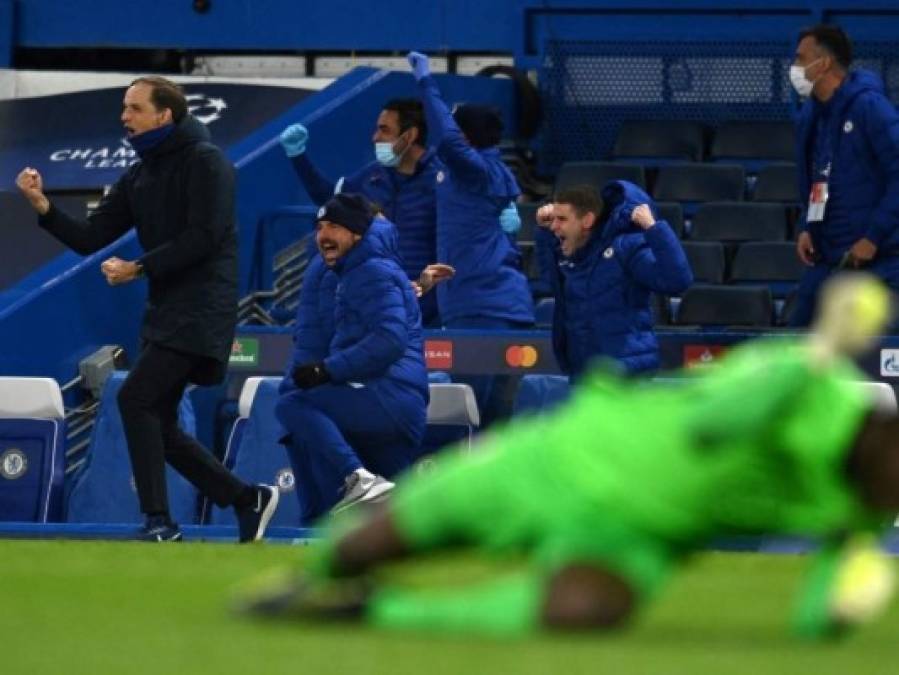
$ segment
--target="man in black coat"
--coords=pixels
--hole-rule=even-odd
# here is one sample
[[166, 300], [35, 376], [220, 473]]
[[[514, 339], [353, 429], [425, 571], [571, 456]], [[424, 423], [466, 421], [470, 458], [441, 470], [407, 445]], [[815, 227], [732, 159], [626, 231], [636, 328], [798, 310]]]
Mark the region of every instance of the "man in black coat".
[[166, 461], [220, 506], [235, 506], [242, 541], [259, 540], [276, 507], [279, 493], [275, 487], [246, 485], [226, 470], [213, 455], [178, 427], [177, 407], [189, 382], [208, 386], [223, 381], [234, 333], [237, 297], [237, 246], [234, 216], [234, 170], [219, 148], [210, 143], [206, 128], [188, 113], [185, 97], [179, 86], [161, 77], [142, 77], [134, 81], [125, 93], [121, 118], [131, 144], [141, 159], [120, 178], [86, 221], [76, 220], [55, 207], [44, 194], [40, 174], [30, 167], [21, 171], [16, 184], [40, 216], [38, 224], [76, 252], [85, 255], [101, 249], [134, 227], [145, 254], [134, 262], [113, 257], [103, 262], [100, 269], [112, 286], [147, 277], [149, 290], [141, 331], [142, 349], [118, 396], [118, 400], [141, 508], [147, 520], [138, 537], [152, 541], [179, 540], [182, 533], [169, 516], [165, 477]]

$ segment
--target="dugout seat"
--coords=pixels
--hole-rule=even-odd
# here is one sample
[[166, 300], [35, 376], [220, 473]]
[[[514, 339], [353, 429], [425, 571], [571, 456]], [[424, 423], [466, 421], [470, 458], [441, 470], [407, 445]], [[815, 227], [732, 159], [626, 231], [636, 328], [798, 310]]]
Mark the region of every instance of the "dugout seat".
[[699, 206], [692, 220], [690, 238], [695, 241], [724, 241], [731, 242], [754, 241], [786, 241], [788, 229], [786, 210], [782, 204], [731, 202], [708, 202]]
[[799, 195], [797, 171], [795, 163], [773, 163], [760, 170], [758, 176], [752, 196], [753, 201], [760, 202], [779, 202], [791, 204], [799, 204], [802, 200]]
[[565, 189], [578, 185], [589, 185], [595, 188], [600, 195], [603, 188], [608, 182], [615, 180], [624, 180], [635, 184], [644, 189], [646, 188], [646, 176], [644, 167], [638, 164], [619, 162], [568, 162], [562, 165], [557, 175], [554, 190], [556, 194]]
[[685, 228], [683, 208], [679, 202], [656, 202], [656, 211], [659, 219], [665, 220], [678, 237], [678, 238], [683, 239], [685, 235]]
[[723, 123], [715, 132], [710, 151], [710, 160], [717, 162], [732, 162], [742, 164], [747, 171], [756, 172], [769, 162], [790, 161], [795, 157], [795, 134], [793, 124], [789, 121], [732, 121]]
[[767, 284], [776, 298], [784, 298], [796, 286], [804, 271], [805, 267], [798, 258], [795, 245], [791, 242], [746, 242], [738, 247], [735, 254], [729, 280], [735, 284]]
[[692, 271], [695, 282], [718, 284], [723, 283], [725, 275], [725, 252], [724, 245], [720, 242], [704, 242], [684, 241], [682, 246]]
[[[74, 476], [66, 510], [66, 521], [74, 523], [143, 523], [143, 515], [140, 510], [127, 447], [117, 402], [117, 397], [128, 372], [116, 371], [107, 380], [102, 391], [85, 463]], [[168, 465], [166, 471], [169, 506], [172, 518], [180, 524], [195, 524], [198, 520], [198, 493], [195, 487]], [[195, 435], [195, 418], [189, 397], [185, 396], [180, 405], [179, 414], [182, 429], [188, 434]]]
[[464, 428], [467, 434], [468, 449], [471, 449], [474, 430], [480, 426], [480, 414], [472, 387], [467, 384], [461, 383], [429, 382], [429, 389], [430, 400], [427, 410], [427, 426], [458, 427]]
[[[250, 484], [262, 483], [278, 486], [281, 498], [270, 526], [301, 527], [299, 503], [296, 492], [296, 481], [286, 447], [279, 442], [284, 433], [275, 416], [275, 406], [279, 397], [278, 390], [282, 377], [250, 377], [244, 383], [238, 403], [238, 418], [235, 422], [226, 451], [226, 461], [230, 463], [233, 471], [240, 479]], [[234, 508], [213, 506], [208, 509], [210, 523], [216, 525], [237, 525]]]
[[722, 326], [733, 326], [762, 328], [771, 326], [773, 317], [773, 299], [769, 287], [739, 287], [697, 284], [687, 289], [681, 298], [676, 319], [677, 325]]
[[45, 522], [57, 521], [61, 514], [65, 456], [65, 417], [60, 387], [54, 379], [31, 377], [0, 377], [0, 521]]
[[663, 120], [630, 120], [622, 123], [616, 138], [612, 154], [617, 159], [638, 160], [645, 163], [661, 164], [669, 160], [698, 162], [703, 159], [705, 143], [706, 128], [703, 124], [693, 121]]
[[745, 189], [745, 174], [742, 166], [726, 164], [687, 164], [681, 163], [660, 167], [653, 191], [654, 199], [662, 201], [676, 201], [682, 204], [685, 214], [689, 216], [695, 213], [700, 203], [716, 201], [743, 201]]

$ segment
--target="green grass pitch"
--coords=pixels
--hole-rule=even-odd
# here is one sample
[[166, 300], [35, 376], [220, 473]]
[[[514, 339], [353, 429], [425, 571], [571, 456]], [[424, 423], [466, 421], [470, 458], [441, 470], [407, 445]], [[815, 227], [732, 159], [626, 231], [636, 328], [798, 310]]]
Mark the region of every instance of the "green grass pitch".
[[[184, 544], [158, 545], [121, 543], [0, 541], [0, 671], [3, 675], [210, 674], [240, 673], [245, 675], [416, 674], [429, 675], [483, 673], [502, 675], [532, 674], [733, 673], [811, 673], [815, 675], [855, 673], [895, 673], [899, 612], [895, 607], [883, 619], [836, 644], [799, 643], [788, 634], [788, 622], [793, 592], [805, 563], [800, 557], [712, 553], [700, 555], [626, 631], [606, 636], [547, 636], [511, 642], [385, 633], [366, 628], [304, 624], [267, 625], [232, 616], [228, 611], [228, 595], [240, 582], [262, 570], [300, 560], [303, 547]], [[427, 584], [444, 579], [475, 578], [493, 569], [468, 557], [436, 559], [390, 571], [414, 584]]]

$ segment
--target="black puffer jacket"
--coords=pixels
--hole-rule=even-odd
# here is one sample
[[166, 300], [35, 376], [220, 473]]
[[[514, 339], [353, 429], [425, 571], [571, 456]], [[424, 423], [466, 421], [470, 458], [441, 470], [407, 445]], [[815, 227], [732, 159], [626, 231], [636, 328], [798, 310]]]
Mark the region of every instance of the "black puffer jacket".
[[165, 140], [149, 151], [121, 177], [86, 221], [75, 219], [54, 208], [39, 219], [40, 225], [75, 251], [84, 255], [98, 251], [135, 226], [140, 244], [146, 252], [140, 259], [150, 283], [141, 335], [146, 340], [171, 349], [207, 357], [226, 364], [233, 339], [237, 304], [237, 245], [234, 214], [235, 176], [233, 167], [218, 147], [210, 143], [207, 128], [188, 114]]

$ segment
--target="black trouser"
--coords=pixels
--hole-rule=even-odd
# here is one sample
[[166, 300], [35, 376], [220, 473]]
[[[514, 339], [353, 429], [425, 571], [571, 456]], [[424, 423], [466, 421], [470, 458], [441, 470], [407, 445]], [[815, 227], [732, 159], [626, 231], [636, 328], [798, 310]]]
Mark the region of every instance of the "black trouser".
[[145, 345], [118, 394], [118, 402], [141, 510], [144, 514], [169, 512], [165, 468], [166, 461], [220, 507], [231, 505], [246, 486], [226, 469], [210, 452], [178, 427], [178, 407], [192, 374], [201, 369], [208, 371], [210, 358], [174, 351], [151, 343]]

